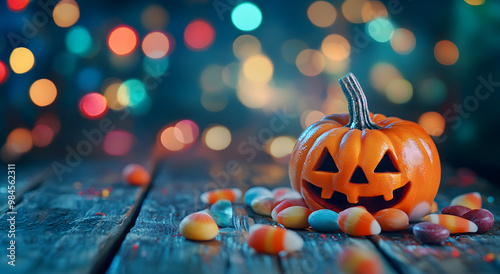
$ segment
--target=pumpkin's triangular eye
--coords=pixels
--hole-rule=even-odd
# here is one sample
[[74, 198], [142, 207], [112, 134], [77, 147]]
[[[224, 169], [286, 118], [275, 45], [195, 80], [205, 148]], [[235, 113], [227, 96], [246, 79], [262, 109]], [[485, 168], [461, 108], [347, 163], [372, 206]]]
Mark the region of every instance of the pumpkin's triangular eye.
[[396, 166], [393, 161], [391, 156], [390, 156], [388, 151], [386, 151], [386, 152], [377, 166], [374, 171], [374, 173], [378, 173], [395, 172], [399, 172], [398, 168]]
[[324, 148], [324, 149], [314, 169], [314, 170], [318, 171], [329, 172], [335, 173], [339, 171], [339, 170], [333, 158], [327, 148]]

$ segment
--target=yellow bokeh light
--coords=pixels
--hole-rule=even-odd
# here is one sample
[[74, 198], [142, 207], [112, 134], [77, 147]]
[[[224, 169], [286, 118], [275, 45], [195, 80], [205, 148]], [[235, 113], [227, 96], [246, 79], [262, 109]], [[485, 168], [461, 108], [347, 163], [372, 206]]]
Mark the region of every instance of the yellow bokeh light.
[[379, 1], [366, 1], [363, 5], [361, 11], [361, 15], [363, 22], [367, 23], [368, 22], [376, 18], [381, 17], [388, 17], [388, 13], [387, 9], [384, 4]]
[[388, 85], [386, 91], [386, 95], [389, 101], [390, 101], [397, 104], [402, 104], [407, 102], [412, 98], [413, 94], [413, 88], [410, 82], [404, 79], [400, 78], [391, 81]]
[[33, 143], [31, 131], [25, 128], [15, 128], [8, 136], [6, 142], [6, 146], [9, 146], [9, 150], [14, 153], [18, 154], [22, 154], [27, 152], [32, 149], [33, 145]]
[[270, 81], [272, 77], [274, 68], [272, 63], [269, 58], [263, 55], [255, 55], [250, 57], [244, 61], [243, 66], [243, 73], [246, 78], [251, 82], [264, 84]]
[[349, 56], [350, 52], [350, 45], [348, 41], [343, 36], [336, 34], [331, 34], [324, 38], [321, 46], [321, 50], [325, 56], [331, 59], [336, 61], [340, 61], [345, 59]]
[[362, 12], [362, 8], [367, 0], [346, 0], [342, 5], [342, 13], [346, 19], [347, 20], [352, 23], [363, 23]]
[[10, 56], [9, 62], [12, 70], [16, 73], [18, 74], [22, 74], [27, 72], [32, 69], [33, 65], [34, 67], [35, 59], [33, 54], [29, 49], [22, 47], [18, 47], [13, 50]]
[[267, 85], [253, 85], [244, 85], [237, 89], [237, 96], [241, 103], [246, 106], [250, 108], [262, 108], [270, 102], [272, 98], [272, 92], [271, 88]]
[[[118, 91], [121, 85], [122, 85], [122, 81], [118, 80], [113, 80], [113, 82], [108, 85], [105, 89], [104, 91], [104, 95], [108, 103], [108, 107], [116, 111], [124, 109], [128, 104], [129, 102], [128, 92], [123, 92], [120, 95], [120, 96], [124, 97], [119, 99], [119, 92]], [[121, 104], [124, 103], [126, 104]]]
[[53, 18], [56, 25], [60, 27], [66, 28], [71, 26], [75, 24], [78, 20], [80, 15], [79, 7], [75, 0], [62, 0], [55, 5], [53, 12]]
[[375, 90], [380, 92], [384, 92], [391, 81], [402, 77], [400, 73], [397, 68], [392, 65], [388, 63], [381, 63], [374, 64], [370, 72], [370, 76], [371, 84]]
[[440, 64], [447, 65], [452, 65], [456, 63], [459, 57], [459, 51], [457, 47], [453, 42], [447, 40], [443, 40], [438, 42], [435, 46], [434, 50], [434, 54], [436, 59]]
[[55, 84], [51, 81], [47, 79], [39, 79], [32, 84], [29, 90], [29, 95], [34, 104], [41, 107], [47, 106], [51, 104], [55, 99], [57, 95], [57, 90]]
[[484, 4], [485, 0], [463, 0], [468, 4], [474, 6], [476, 6]]
[[418, 124], [424, 128], [429, 135], [436, 136], [440, 136], [444, 131], [446, 122], [445, 121], [444, 117], [440, 114], [436, 112], [430, 111], [432, 112], [428, 112], [424, 113], [419, 117]]
[[301, 73], [307, 76], [315, 76], [321, 73], [325, 67], [325, 59], [322, 53], [316, 50], [310, 49], [306, 49], [299, 53], [296, 59], [296, 65]]
[[209, 65], [211, 66], [206, 67], [203, 71], [200, 78], [200, 83], [201, 87], [204, 92], [213, 92], [223, 90], [225, 87], [225, 85], [222, 78], [222, 72], [223, 74], [224, 67], [223, 67], [219, 65]]
[[296, 139], [293, 138], [289, 136], [280, 136], [273, 139], [270, 144], [269, 151], [271, 155], [275, 158], [281, 158], [290, 155], [292, 152], [296, 142]]
[[230, 145], [231, 141], [231, 133], [226, 127], [218, 125], [219, 126], [214, 126], [206, 130], [204, 134], [203, 133], [203, 138], [205, 143], [210, 149], [218, 151], [226, 148]]
[[313, 110], [308, 110], [304, 112], [303, 112], [301, 116], [301, 125], [303, 129], [307, 128], [307, 127], [316, 122], [320, 120], [325, 116], [321, 111]]
[[259, 40], [255, 37], [251, 35], [246, 34], [240, 36], [234, 40], [233, 45], [233, 52], [236, 57], [241, 60], [245, 59], [253, 55], [256, 55], [261, 53], [261, 44]]
[[391, 35], [390, 42], [391, 46], [394, 50], [396, 52], [403, 55], [408, 54], [414, 50], [416, 44], [416, 40], [414, 35], [410, 30], [402, 28], [397, 28], [399, 29], [394, 30]]
[[328, 58], [326, 58], [325, 68], [325, 72], [332, 74], [343, 74], [347, 73], [348, 67], [349, 69], [349, 64], [348, 59], [346, 59], [339, 61], [335, 61]]
[[327, 27], [331, 26], [334, 22], [336, 18], [337, 14], [335, 7], [331, 4], [325, 1], [316, 1], [309, 6], [307, 13], [309, 20], [315, 25], [319, 27]]

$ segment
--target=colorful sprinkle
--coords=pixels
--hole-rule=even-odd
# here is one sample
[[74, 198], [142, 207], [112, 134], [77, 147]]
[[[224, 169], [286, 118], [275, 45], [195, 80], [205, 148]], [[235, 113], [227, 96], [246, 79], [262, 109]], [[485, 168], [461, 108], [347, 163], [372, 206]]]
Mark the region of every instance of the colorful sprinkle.
[[459, 205], [467, 207], [471, 209], [478, 209], [482, 207], [482, 203], [481, 196], [479, 192], [473, 192], [471, 193], [467, 193], [456, 197], [451, 201], [451, 205]]
[[244, 196], [244, 202], [247, 206], [251, 207], [252, 200], [259, 196], [268, 197], [273, 197], [273, 195], [270, 190], [264, 187], [258, 186], [254, 187], [253, 187], [246, 191], [246, 192]]
[[122, 174], [122, 175], [126, 182], [133, 185], [139, 186], [148, 184], [151, 178], [149, 172], [142, 166], [138, 164], [129, 164], [123, 169]]
[[407, 215], [404, 211], [397, 209], [391, 208], [378, 211], [374, 216], [377, 221], [380, 225], [383, 231], [397, 231], [405, 229], [409, 226], [409, 219]]
[[444, 208], [441, 210], [442, 214], [452, 215], [460, 217], [463, 217], [463, 215], [471, 210], [470, 208], [463, 206], [458, 205], [454, 205], [452, 206], [448, 206]]
[[314, 230], [322, 232], [331, 232], [335, 231], [339, 229], [338, 218], [338, 213], [328, 209], [323, 209], [312, 212], [308, 219], [309, 224]]
[[95, 215], [107, 216], [105, 215], [107, 214], [100, 212], [96, 212]]
[[251, 204], [252, 209], [255, 213], [266, 216], [271, 216], [271, 213], [276, 204], [276, 202], [273, 197], [259, 196], [254, 199], [253, 200]]
[[200, 198], [203, 203], [209, 204], [213, 204], [219, 200], [224, 199], [228, 200], [233, 203], [237, 201], [241, 198], [242, 193], [240, 192], [242, 191], [237, 188], [227, 188], [223, 189], [219, 189], [207, 192], [201, 194]]
[[481, 233], [487, 231], [493, 227], [494, 222], [494, 218], [493, 214], [489, 211], [485, 209], [474, 209], [464, 214], [463, 217], [464, 218], [471, 221], [475, 224], [476, 224], [478, 228], [477, 232]]
[[413, 226], [413, 233], [418, 239], [424, 243], [438, 244], [444, 241], [449, 237], [450, 233], [448, 229], [441, 225], [428, 222], [422, 222]]
[[349, 235], [354, 236], [362, 236], [375, 235], [381, 233], [381, 226], [375, 219], [367, 210], [362, 207], [351, 207], [339, 213], [339, 223], [340, 229]]
[[421, 220], [441, 225], [449, 230], [451, 234], [464, 233], [472, 233], [477, 232], [478, 228], [476, 224], [464, 218], [452, 215], [440, 214], [431, 214], [426, 216]]
[[108, 189], [105, 189], [101, 191], [101, 193], [102, 197], [106, 198], [110, 196], [109, 195], [110, 193]]
[[300, 206], [307, 207], [303, 199], [285, 199], [277, 205], [274, 208], [271, 213], [271, 216], [274, 221], [277, 221], [277, 217], [278, 213], [286, 208], [293, 206]]
[[233, 214], [233, 210], [231, 201], [225, 199], [221, 199], [214, 203], [210, 208], [210, 214], [219, 227], [227, 227], [231, 225], [232, 223]]
[[309, 227], [308, 218], [312, 211], [308, 208], [301, 206], [292, 206], [280, 211], [277, 215], [277, 221], [284, 226], [288, 228], [299, 229], [304, 229]]
[[256, 224], [251, 226], [249, 230], [249, 234], [247, 240], [248, 245], [253, 248], [258, 252], [263, 253], [273, 254], [277, 254], [282, 251], [293, 252], [302, 249], [304, 242], [302, 238], [296, 233], [292, 231], [268, 225], [260, 224]]
[[348, 274], [368, 273], [373, 274], [377, 274], [384, 273], [383, 265], [377, 253], [367, 249], [355, 246], [352, 246], [345, 249], [339, 256], [338, 263], [342, 272]]
[[187, 239], [195, 241], [206, 241], [214, 239], [218, 233], [218, 227], [216, 223], [212, 217], [208, 213], [204, 212], [197, 212], [190, 214], [183, 219], [179, 225], [179, 231], [181, 235]]
[[460, 256], [460, 252], [456, 249], [453, 249], [452, 252], [452, 257], [457, 258]]

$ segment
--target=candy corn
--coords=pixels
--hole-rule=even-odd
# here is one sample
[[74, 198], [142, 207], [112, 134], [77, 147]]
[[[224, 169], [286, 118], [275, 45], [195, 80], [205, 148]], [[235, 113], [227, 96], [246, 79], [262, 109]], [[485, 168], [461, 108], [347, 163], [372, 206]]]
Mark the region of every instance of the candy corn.
[[482, 202], [480, 193], [476, 192], [471, 192], [473, 193], [467, 193], [456, 197], [451, 201], [451, 205], [459, 205], [467, 207], [471, 209], [478, 209], [482, 207]]
[[181, 222], [179, 226], [179, 231], [181, 235], [190, 240], [199, 241], [206, 241], [214, 239], [218, 233], [218, 227], [216, 223], [208, 213], [204, 212], [195, 212], [185, 217]]
[[150, 175], [148, 171], [142, 166], [138, 164], [129, 164], [123, 169], [122, 174], [122, 175], [127, 183], [138, 186], [148, 184], [150, 180]]
[[283, 200], [280, 198], [285, 194], [293, 190], [289, 187], [277, 187], [272, 190], [272, 193], [275, 200], [279, 202], [279, 201]]
[[339, 256], [338, 263], [342, 272], [348, 274], [368, 273], [373, 274], [379, 274], [384, 273], [383, 265], [378, 255], [373, 251], [355, 246], [346, 248]]
[[242, 191], [237, 188], [227, 188], [223, 189], [219, 189], [207, 192], [201, 194], [200, 198], [203, 203], [212, 204], [213, 204], [219, 200], [224, 199], [228, 200], [233, 203], [241, 198], [242, 193], [240, 192]]
[[391, 208], [378, 211], [377, 213], [373, 215], [377, 221], [380, 225], [383, 231], [396, 231], [406, 229], [409, 225], [409, 219], [407, 215], [404, 211], [397, 209]]
[[436, 201], [433, 201], [431, 205], [431, 208], [429, 214], [434, 213], [438, 211], [438, 206]]
[[266, 216], [271, 216], [271, 213], [276, 203], [273, 197], [263, 197], [259, 196], [252, 201], [251, 206], [253, 211], [258, 214]]
[[249, 230], [249, 234], [247, 240], [248, 245], [253, 248], [258, 252], [263, 253], [273, 254], [277, 254], [282, 251], [292, 252], [297, 251], [301, 249], [304, 243], [301, 237], [296, 233], [292, 231], [268, 225], [256, 224], [251, 226]]
[[431, 214], [426, 216], [421, 220], [441, 225], [449, 230], [451, 234], [462, 233], [472, 233], [477, 232], [478, 228], [477, 225], [470, 221], [461, 217], [456, 216], [452, 215], [440, 214]]
[[309, 227], [308, 218], [312, 211], [308, 208], [301, 206], [292, 206], [280, 211], [277, 215], [277, 221], [281, 224], [288, 228], [299, 229], [304, 229]]
[[307, 207], [303, 199], [285, 199], [277, 205], [276, 205], [272, 211], [271, 216], [273, 220], [277, 221], [277, 214], [282, 210], [289, 207], [294, 206], [300, 206]]
[[286, 199], [301, 199], [303, 198], [301, 194], [298, 192], [294, 190], [292, 190], [282, 195], [277, 201], [282, 201]]
[[253, 187], [246, 191], [245, 195], [244, 196], [244, 202], [247, 206], [251, 206], [252, 201], [257, 197], [259, 196], [266, 197], [273, 197], [273, 195], [270, 190], [264, 187], [258, 186], [254, 187]]
[[362, 207], [351, 207], [339, 213], [339, 223], [340, 229], [349, 235], [354, 236], [365, 236], [379, 234], [381, 231], [381, 226], [375, 219], [367, 210]]

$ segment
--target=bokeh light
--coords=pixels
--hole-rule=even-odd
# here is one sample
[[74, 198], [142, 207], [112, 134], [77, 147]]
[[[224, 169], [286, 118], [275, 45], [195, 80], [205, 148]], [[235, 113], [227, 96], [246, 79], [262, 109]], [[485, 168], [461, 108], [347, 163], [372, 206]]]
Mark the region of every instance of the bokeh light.
[[390, 82], [387, 87], [385, 92], [388, 99], [390, 101], [397, 104], [402, 104], [407, 102], [412, 98], [413, 94], [413, 88], [410, 82], [404, 79], [400, 78], [390, 81]]
[[66, 40], [65, 40], [68, 51], [81, 56], [84, 56], [88, 54], [92, 47], [92, 38], [90, 34], [87, 29], [81, 26], [75, 26], [69, 30], [66, 36]]
[[169, 50], [169, 40], [167, 36], [162, 32], [154, 31], [147, 34], [143, 40], [142, 45], [142, 49], [145, 55], [149, 57], [154, 59], [158, 59], [166, 56]]
[[262, 14], [259, 8], [255, 4], [247, 2], [244, 2], [239, 4], [232, 10], [231, 15], [231, 19], [235, 27], [240, 30], [245, 31], [250, 31], [254, 30], [259, 27], [262, 21]]
[[33, 53], [28, 49], [24, 47], [18, 47], [13, 50], [10, 56], [9, 62], [12, 70], [17, 74], [22, 74], [27, 72], [33, 68], [35, 61], [35, 59]]
[[61, 0], [55, 5], [53, 12], [53, 18], [56, 25], [60, 27], [66, 28], [71, 26], [75, 24], [78, 20], [80, 16], [80, 12], [79, 7], [76, 1], [72, 0]]
[[342, 13], [346, 19], [347, 20], [352, 23], [363, 23], [362, 12], [362, 8], [367, 0], [346, 0], [342, 5]]
[[7, 138], [6, 143], [7, 146], [9, 146], [9, 150], [17, 154], [22, 154], [27, 152], [31, 150], [33, 146], [33, 141], [31, 133], [32, 132], [25, 128], [17, 128], [10, 132], [10, 133]]
[[368, 33], [375, 41], [383, 43], [389, 41], [391, 37], [392, 32], [394, 31], [394, 27], [389, 19], [384, 17], [379, 17], [374, 19], [367, 24], [367, 31]]
[[215, 37], [215, 30], [206, 20], [197, 19], [190, 22], [187, 26], [184, 32], [184, 42], [188, 48], [194, 51], [202, 51], [207, 49], [213, 44]]
[[201, 87], [204, 92], [211, 92], [220, 91], [224, 89], [225, 85], [222, 78], [222, 75], [224, 67], [223, 67], [219, 65], [211, 65], [206, 67], [203, 71], [201, 75], [200, 80]]
[[[118, 111], [123, 109], [127, 106], [129, 101], [128, 96], [128, 94], [126, 94], [126, 98], [121, 100], [118, 99], [118, 92], [119, 88], [123, 82], [118, 79], [112, 79], [105, 88], [104, 91], [104, 96], [106, 99], [109, 108]], [[122, 104], [123, 101], [125, 101], [125, 104]]]
[[393, 31], [391, 35], [390, 42], [391, 46], [395, 52], [396, 52], [403, 55], [408, 54], [414, 50], [416, 44], [416, 40], [414, 35], [410, 30], [402, 28], [398, 28]]
[[321, 45], [321, 50], [325, 56], [331, 59], [336, 61], [340, 61], [345, 59], [349, 56], [350, 52], [350, 45], [348, 41], [343, 36], [336, 34], [329, 34], [323, 41]]
[[130, 133], [126, 131], [122, 130], [114, 130], [107, 133], [104, 138], [103, 143], [103, 148], [106, 153], [110, 155], [117, 156], [122, 156], [127, 154], [130, 150], [133, 144], [135, 137]]
[[0, 84], [3, 84], [8, 78], [8, 69], [6, 65], [3, 61], [0, 60]]
[[296, 139], [293, 138], [289, 136], [280, 136], [273, 139], [270, 144], [269, 149], [270, 154], [275, 158], [282, 158], [290, 155], [292, 152], [296, 142]]
[[310, 48], [309, 47], [304, 41], [296, 39], [291, 39], [284, 42], [281, 48], [281, 54], [285, 61], [291, 64], [295, 64], [296, 59], [299, 53], [306, 49]]
[[445, 121], [444, 117], [440, 114], [436, 112], [432, 111], [424, 113], [419, 117], [418, 121], [418, 124], [424, 128], [429, 135], [435, 136], [439, 136], [444, 132], [445, 126]]
[[228, 96], [223, 92], [203, 92], [201, 96], [201, 103], [204, 108], [209, 111], [214, 112], [218, 112], [224, 110], [228, 103]]
[[155, 59], [147, 57], [146, 56], [143, 60], [143, 68], [146, 73], [153, 77], [161, 77], [167, 70], [169, 66], [170, 62], [168, 57], [158, 58], [160, 59]]
[[[164, 147], [168, 150], [173, 151], [179, 151], [183, 149], [185, 145], [178, 140], [176, 136], [176, 132], [180, 130], [175, 128], [176, 127], [171, 126], [166, 128], [161, 132], [160, 137], [160, 141], [163, 146]], [[181, 134], [182, 133], [177, 133], [177, 134]]]
[[45, 125], [51, 128], [53, 132], [54, 135], [56, 135], [59, 131], [61, 127], [59, 117], [54, 114], [50, 113], [45, 113], [47, 114], [44, 114], [36, 121], [35, 126], [41, 125]]
[[296, 59], [296, 65], [299, 71], [303, 74], [307, 76], [315, 76], [321, 73], [325, 67], [325, 59], [322, 53], [316, 50], [310, 49], [305, 49], [299, 53]]
[[420, 85], [417, 93], [417, 97], [424, 105], [429, 106], [437, 106], [443, 103], [446, 98], [447, 94], [447, 89], [445, 84], [440, 80], [436, 78], [429, 78], [422, 81]]
[[326, 57], [325, 62], [325, 67], [324, 71], [327, 73], [334, 74], [346, 74], [349, 67], [349, 59], [345, 59], [340, 61], [336, 61]]
[[123, 82], [118, 89], [117, 95], [117, 99], [120, 104], [129, 106], [134, 108], [140, 106], [147, 97], [146, 90], [144, 84], [140, 80], [136, 79], [130, 79]]
[[16, 12], [20, 12], [24, 10], [27, 6], [29, 4], [30, 0], [7, 0], [7, 6], [11, 11]]
[[239, 78], [240, 68], [240, 64], [235, 62], [234, 62], [225, 66], [222, 72], [222, 79], [225, 85], [229, 87], [234, 89], [237, 87]]
[[320, 120], [324, 117], [325, 117], [325, 114], [320, 111], [314, 110], [308, 110], [303, 112], [300, 119], [302, 128], [304, 129], [308, 127], [312, 124]]
[[29, 95], [33, 103], [38, 106], [43, 107], [50, 105], [55, 99], [57, 95], [57, 90], [55, 84], [51, 81], [47, 79], [39, 79], [32, 84], [29, 90]]
[[394, 80], [402, 77], [402, 76], [398, 69], [391, 64], [382, 62], [381, 62], [374, 65], [370, 71], [370, 78], [371, 84], [375, 90], [381, 92], [385, 92], [386, 89], [390, 82]]
[[87, 67], [79, 72], [77, 78], [77, 83], [79, 88], [84, 91], [90, 91], [98, 89], [102, 81], [102, 74], [97, 68], [93, 67]]
[[262, 84], [270, 81], [272, 77], [274, 68], [272, 63], [270, 59], [266, 56], [262, 55], [254, 55], [244, 61], [242, 70], [244, 75], [249, 81]]
[[237, 89], [237, 96], [242, 104], [249, 108], [262, 108], [270, 102], [272, 98], [272, 92], [271, 88], [267, 85], [244, 85]]
[[484, 4], [485, 0], [463, 0], [468, 4], [474, 6], [476, 6]]
[[42, 124], [38, 125], [36, 125], [31, 131], [33, 143], [36, 147], [45, 147], [49, 145], [52, 141], [54, 137], [54, 132], [52, 128], [46, 125]]
[[105, 113], [107, 109], [107, 102], [104, 96], [98, 93], [88, 93], [81, 98], [79, 106], [81, 112], [84, 117], [92, 119], [96, 119], [102, 117]]
[[135, 50], [137, 46], [138, 42], [138, 36], [135, 30], [130, 27], [125, 25], [121, 25], [113, 29], [110, 33], [107, 40], [110, 50], [117, 55], [125, 55], [129, 54]]
[[452, 65], [456, 63], [459, 57], [459, 51], [457, 47], [453, 42], [446, 40], [442, 40], [437, 43], [434, 48], [434, 54], [436, 59], [440, 64], [447, 65]]
[[218, 151], [226, 148], [230, 145], [231, 141], [231, 133], [227, 128], [223, 126], [217, 125], [218, 126], [213, 126], [209, 128], [204, 132], [203, 136], [204, 142], [210, 149]]
[[234, 54], [238, 59], [243, 60], [253, 55], [260, 54], [261, 52], [261, 44], [259, 40], [255, 37], [251, 35], [246, 34], [240, 36], [234, 40], [233, 45], [233, 50]]
[[143, 25], [145, 28], [150, 30], [163, 29], [167, 26], [169, 18], [169, 15], [167, 11], [162, 7], [158, 5], [154, 4], [149, 6], [142, 12], [141, 17], [141, 21]]
[[199, 128], [196, 124], [196, 123], [190, 120], [182, 120], [175, 125], [174, 135], [178, 141], [185, 145], [193, 143], [197, 138], [199, 133]]
[[328, 27], [332, 25], [335, 21], [337, 14], [335, 7], [331, 4], [325, 1], [317, 1], [312, 3], [309, 7], [307, 11], [307, 15], [310, 21], [315, 25], [319, 27]]
[[381, 17], [388, 17], [388, 13], [387, 9], [383, 3], [379, 1], [366, 1], [363, 5], [361, 11], [361, 17], [363, 21], [364, 22], [368, 22], [376, 18]]

